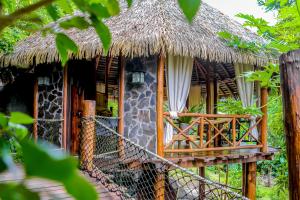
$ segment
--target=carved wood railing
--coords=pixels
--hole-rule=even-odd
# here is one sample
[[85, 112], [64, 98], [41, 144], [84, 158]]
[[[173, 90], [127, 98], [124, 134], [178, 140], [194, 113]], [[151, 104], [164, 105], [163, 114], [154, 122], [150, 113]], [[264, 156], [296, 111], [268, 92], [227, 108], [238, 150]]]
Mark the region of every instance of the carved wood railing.
[[[253, 133], [258, 131], [262, 118], [257, 118], [255, 119], [249, 115], [238, 115], [216, 114], [183, 113], [178, 113], [178, 118], [173, 120], [167, 111], [164, 115], [164, 120], [165, 126], [168, 122], [173, 127], [173, 136], [172, 141], [165, 145], [164, 150], [165, 153], [197, 152], [206, 151], [231, 150], [240, 149], [245, 149], [262, 148], [262, 144], [259, 138]], [[189, 124], [180, 123], [182, 117], [190, 117]]]

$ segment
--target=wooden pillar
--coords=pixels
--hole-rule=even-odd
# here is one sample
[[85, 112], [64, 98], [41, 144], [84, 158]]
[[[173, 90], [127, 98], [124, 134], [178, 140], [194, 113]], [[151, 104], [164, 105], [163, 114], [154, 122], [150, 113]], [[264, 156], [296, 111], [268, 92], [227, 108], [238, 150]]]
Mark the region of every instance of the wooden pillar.
[[67, 64], [64, 68], [63, 85], [63, 124], [62, 141], [62, 148], [65, 150], [67, 150], [67, 142], [68, 120], [68, 67]]
[[83, 114], [82, 112], [83, 120], [82, 130], [81, 145], [81, 151], [80, 158], [81, 167], [90, 171], [93, 169], [93, 159], [95, 140], [95, 123], [94, 119], [95, 115], [96, 102], [92, 100], [84, 100], [83, 103]]
[[79, 99], [78, 88], [75, 84], [74, 86], [73, 84], [71, 94], [72, 98], [71, 109], [72, 114], [71, 125], [71, 145], [70, 150], [72, 154], [77, 154], [79, 149], [79, 131], [78, 127], [79, 123], [78, 113], [80, 105], [79, 104]]
[[250, 199], [251, 200], [255, 200], [256, 198], [256, 162], [252, 162], [248, 163], [243, 163], [243, 195]]
[[[156, 120], [157, 128], [157, 154], [162, 157], [164, 157], [164, 146], [163, 142], [164, 138], [164, 134], [163, 113], [163, 101], [164, 81], [164, 72], [165, 58], [161, 53], [158, 58], [157, 71], [157, 88], [156, 109], [156, 116], [157, 122]], [[165, 181], [165, 174], [160, 172], [157, 176], [155, 186], [155, 193], [156, 200], [164, 200], [165, 192], [165, 187], [164, 189]]]
[[[118, 109], [118, 115], [119, 119], [118, 124], [118, 132], [120, 135], [124, 135], [124, 105], [125, 87], [125, 56], [124, 58], [120, 52], [119, 61], [119, 90]], [[118, 144], [120, 151], [120, 155], [122, 158], [125, 154], [124, 149], [124, 144], [122, 139], [120, 139]]]
[[267, 136], [267, 119], [268, 115], [267, 110], [268, 92], [268, 89], [266, 88], [261, 88], [261, 110], [263, 115], [260, 128], [261, 126], [260, 137], [261, 135], [261, 140], [263, 147], [261, 149], [262, 152], [266, 152], [268, 151]]
[[[206, 99], [206, 113], [209, 114], [213, 114], [214, 110], [214, 73], [211, 66], [208, 66], [207, 69], [207, 73], [208, 73], [206, 81], [206, 90], [207, 94]], [[211, 127], [212, 126], [208, 125], [207, 140], [208, 141], [211, 139], [212, 135]], [[212, 147], [212, 145], [210, 142], [208, 145], [208, 148]]]
[[113, 57], [107, 56], [106, 59], [105, 74], [105, 105], [107, 109], [108, 107], [108, 97], [109, 99], [108, 90], [108, 86], [109, 74], [112, 62]]
[[34, 140], [37, 141], [38, 137], [38, 120], [37, 122], [38, 118], [38, 82], [37, 77], [35, 81], [34, 80], [33, 97], [33, 119], [34, 117], [33, 132]]
[[300, 199], [300, 116], [299, 118], [300, 109], [300, 50], [298, 50], [283, 54], [280, 58], [280, 67], [281, 85], [281, 89], [283, 100], [284, 122], [286, 138], [287, 157], [288, 161], [289, 179], [289, 200], [296, 200]]
[[164, 69], [165, 59], [163, 55], [161, 54], [160, 54], [158, 59], [157, 72], [157, 88], [156, 115], [157, 123], [156, 121], [157, 127], [157, 153], [158, 155], [163, 157], [164, 155], [164, 146], [163, 142], [164, 138], [164, 133], [163, 114], [163, 110], [164, 82]]
[[[205, 198], [205, 183], [204, 183], [201, 181], [200, 180], [199, 187], [199, 200], [204, 200]], [[205, 178], [205, 167], [199, 167], [199, 176]]]
[[[213, 90], [214, 88], [213, 97], [213, 113], [216, 114], [218, 113], [217, 104], [218, 104], [219, 94], [218, 96], [219, 89], [219, 85], [218, 80], [215, 75], [214, 78], [214, 83]], [[214, 146], [217, 147], [221, 147], [221, 135], [218, 135], [214, 140]], [[217, 130], [214, 130], [214, 135], [216, 135], [217, 134]], [[217, 126], [218, 129], [221, 129], [222, 127]]]

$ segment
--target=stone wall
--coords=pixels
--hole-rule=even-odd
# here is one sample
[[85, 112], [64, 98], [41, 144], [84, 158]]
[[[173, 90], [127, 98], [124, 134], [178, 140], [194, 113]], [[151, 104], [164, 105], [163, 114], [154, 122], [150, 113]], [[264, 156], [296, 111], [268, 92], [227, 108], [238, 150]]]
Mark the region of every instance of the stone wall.
[[[156, 76], [157, 70], [157, 57], [152, 57], [148, 58], [136, 58], [127, 61], [125, 71], [125, 94], [124, 117], [124, 135], [134, 142], [144, 147], [153, 152], [156, 152], [156, 94], [157, 80]], [[141, 71], [145, 72], [145, 83], [141, 85], [135, 85], [131, 84], [131, 77], [132, 71]]]
[[60, 147], [62, 143], [62, 130], [63, 108], [63, 71], [59, 70], [53, 72], [48, 76], [50, 79], [49, 85], [39, 85], [38, 92], [39, 93], [38, 98], [38, 118], [42, 120], [38, 122], [38, 135], [39, 139], [47, 140], [47, 141]]

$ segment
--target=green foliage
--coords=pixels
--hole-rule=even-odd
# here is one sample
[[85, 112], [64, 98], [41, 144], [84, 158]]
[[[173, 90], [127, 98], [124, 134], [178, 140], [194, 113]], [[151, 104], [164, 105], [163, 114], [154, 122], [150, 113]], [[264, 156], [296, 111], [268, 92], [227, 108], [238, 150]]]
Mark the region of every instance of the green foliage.
[[261, 87], [274, 88], [278, 88], [280, 85], [279, 69], [279, 65], [270, 63], [269, 65], [265, 66], [264, 66], [262, 70], [253, 71], [245, 72], [244, 75], [249, 82], [254, 82], [256, 81], [260, 82]]
[[178, 0], [179, 5], [187, 19], [190, 24], [193, 20], [193, 19], [197, 13], [199, 9], [201, 4], [201, 0]]
[[[198, 104], [200, 105], [196, 105], [191, 107], [187, 110], [184, 112], [189, 113], [203, 113], [204, 105], [202, 104]], [[181, 123], [190, 124], [193, 118], [194, 117], [190, 117], [184, 116], [186, 117], [179, 117], [178, 121]]]
[[262, 46], [261, 44], [258, 44], [254, 42], [249, 42], [244, 40], [236, 35], [234, 35], [226, 31], [221, 31], [223, 32], [219, 32], [218, 35], [221, 39], [225, 40], [227, 46], [232, 47], [236, 49], [241, 50], [247, 52], [257, 53], [258, 52], [261, 50]]
[[278, 12], [277, 17], [277, 21], [275, 25], [271, 25], [265, 20], [261, 18], [256, 18], [252, 15], [240, 14], [236, 15], [246, 20], [243, 25], [247, 27], [257, 28], [257, 33], [269, 41], [267, 48], [272, 48], [277, 50], [280, 52], [285, 52], [296, 49], [300, 48], [300, 37], [299, 33], [300, 25], [299, 4], [299, 0], [258, 0], [259, 5], [260, 5], [267, 11], [271, 11], [275, 10]]
[[[77, 167], [78, 163], [74, 158], [50, 148], [46, 145], [37, 144], [27, 138], [28, 130], [23, 126], [33, 122], [32, 118], [24, 114], [16, 112], [12, 113], [10, 117], [6, 117], [4, 114], [0, 113], [0, 172], [10, 169], [11, 170], [16, 167], [12, 157], [13, 150], [18, 148], [22, 153], [22, 157], [25, 174], [25, 179], [32, 177], [38, 177], [60, 182], [75, 199], [98, 199], [97, 193], [90, 183], [81, 176]], [[31, 200], [40, 199], [39, 194], [28, 189], [23, 182], [17, 183], [1, 183], [0, 188], [0, 199], [10, 199], [14, 200], [25, 199]], [[13, 148], [11, 146], [13, 143]]]
[[78, 47], [77, 46], [73, 41], [73, 40], [68, 37], [68, 36], [63, 33], [57, 33], [56, 36], [56, 46], [61, 58], [62, 65], [64, 66], [68, 60], [68, 53], [71, 52], [76, 53], [78, 51]]
[[243, 106], [241, 100], [237, 100], [232, 98], [228, 98], [224, 99], [221, 99], [218, 103], [218, 111], [222, 113], [229, 114], [241, 114], [239, 115], [248, 114], [254, 116], [261, 116], [262, 114], [260, 109], [255, 106], [251, 106], [245, 107]]

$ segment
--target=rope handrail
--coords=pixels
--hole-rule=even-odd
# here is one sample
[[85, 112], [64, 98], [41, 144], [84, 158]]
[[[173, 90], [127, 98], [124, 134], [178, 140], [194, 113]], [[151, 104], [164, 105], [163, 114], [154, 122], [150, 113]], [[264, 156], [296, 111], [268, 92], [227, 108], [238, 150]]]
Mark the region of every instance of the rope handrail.
[[135, 198], [142, 199], [151, 199], [155, 197], [162, 196], [166, 199], [199, 199], [199, 197], [203, 199], [248, 199], [231, 190], [232, 188], [224, 185], [204, 178], [161, 157], [138, 144], [119, 134], [109, 121], [110, 117], [104, 117], [98, 116], [94, 117], [82, 118], [81, 153], [80, 151], [81, 168], [89, 173], [93, 177], [97, 179], [111, 191], [116, 192], [121, 199]]

